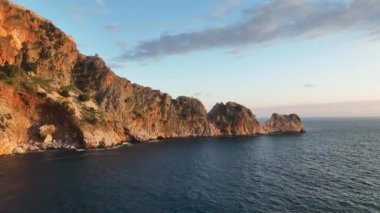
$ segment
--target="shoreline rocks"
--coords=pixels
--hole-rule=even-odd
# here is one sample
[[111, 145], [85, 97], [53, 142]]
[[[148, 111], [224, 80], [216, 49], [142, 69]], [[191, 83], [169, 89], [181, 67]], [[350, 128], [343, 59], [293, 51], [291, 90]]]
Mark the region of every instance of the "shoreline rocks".
[[9, 1], [0, 1], [0, 41], [0, 78], [0, 154], [22, 153], [40, 149], [67, 149], [84, 148], [91, 149], [117, 146], [126, 141], [151, 141], [168, 138], [231, 136], [246, 136], [304, 132], [304, 127], [298, 115], [275, 115], [264, 125], [259, 124], [254, 114], [247, 108], [235, 102], [217, 103], [209, 113], [198, 99], [182, 96], [175, 98], [161, 91], [135, 84], [124, 78], [117, 76], [99, 56], [84, 56], [78, 51], [72, 38], [53, 25], [50, 21], [41, 18]]
[[295, 114], [286, 115], [282, 115], [275, 113], [274, 113], [270, 119], [263, 125], [264, 130], [268, 133], [271, 134], [292, 133], [301, 133], [305, 132], [304, 124], [302, 122], [299, 116]]
[[57, 128], [53, 125], [44, 125], [40, 127], [39, 130], [39, 134], [41, 138], [45, 138], [49, 135], [51, 136], [55, 133], [56, 129]]
[[235, 136], [254, 135], [265, 134], [261, 126], [251, 111], [247, 108], [241, 105], [234, 102], [227, 102], [226, 104], [220, 103], [216, 104], [210, 111], [208, 114], [208, 120], [216, 130], [215, 135], [228, 136]]

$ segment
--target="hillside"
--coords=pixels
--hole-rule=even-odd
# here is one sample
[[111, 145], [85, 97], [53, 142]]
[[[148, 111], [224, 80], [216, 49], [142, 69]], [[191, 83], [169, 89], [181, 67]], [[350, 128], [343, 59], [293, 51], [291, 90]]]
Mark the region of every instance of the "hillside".
[[276, 114], [267, 125], [260, 125], [250, 110], [236, 103], [218, 104], [208, 114], [202, 103], [197, 99], [186, 97], [173, 98], [169, 95], [156, 90], [138, 85], [116, 75], [100, 57], [82, 55], [77, 49], [74, 40], [56, 27], [49, 21], [24, 8], [7, 1], [1, 0], [0, 6], [0, 154], [20, 153], [45, 149], [66, 149], [111, 147], [127, 141], [148, 141], [167, 138], [180, 137], [233, 136], [304, 132], [304, 127], [298, 116], [294, 115], [279, 118]]

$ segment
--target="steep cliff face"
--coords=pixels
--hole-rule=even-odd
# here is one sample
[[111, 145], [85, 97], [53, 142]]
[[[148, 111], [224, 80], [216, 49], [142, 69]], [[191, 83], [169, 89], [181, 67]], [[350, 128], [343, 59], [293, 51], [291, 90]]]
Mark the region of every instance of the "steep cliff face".
[[211, 110], [208, 114], [208, 119], [211, 125], [215, 127], [215, 135], [229, 136], [252, 135], [263, 134], [265, 133], [253, 114], [249, 109], [239, 104], [233, 102], [229, 102], [225, 104], [221, 103], [216, 104]]
[[201, 102], [197, 99], [185, 97], [179, 97], [173, 100], [168, 94], [132, 83], [125, 79], [116, 76], [106, 65], [103, 60], [95, 56], [91, 57], [81, 56], [75, 68], [73, 76], [73, 84], [82, 90], [94, 96], [100, 105], [107, 113], [117, 125], [122, 127], [127, 135], [135, 139], [144, 141], [162, 138], [178, 137], [201, 136], [205, 136], [210, 135], [210, 130], [207, 119], [207, 112]]
[[34, 151], [40, 149], [60, 149], [89, 148], [112, 146], [117, 144], [124, 140], [124, 135], [118, 135], [113, 127], [112, 123], [107, 122], [107, 116], [93, 99], [85, 99], [86, 95], [75, 89], [69, 90], [64, 88], [57, 90], [50, 81], [47, 81], [35, 76], [31, 76], [24, 70], [18, 67], [9, 65], [0, 67], [0, 154], [8, 154], [16, 152]]
[[300, 133], [305, 132], [304, 124], [302, 122], [299, 116], [295, 114], [285, 115], [280, 115], [276, 113], [274, 113], [271, 118], [267, 121], [263, 127], [264, 128], [266, 132], [273, 134], [290, 133]]
[[[81, 138], [80, 133], [74, 124], [72, 119], [69, 118], [65, 108], [58, 103], [47, 97], [54, 94], [49, 94], [43, 89], [32, 82], [35, 80], [25, 74], [19, 73], [22, 76], [4, 77], [4, 70], [0, 70], [0, 101], [0, 154], [21, 153], [21, 152], [38, 150], [44, 146], [45, 149], [50, 148], [62, 148], [71, 146], [81, 147]], [[49, 145], [45, 147], [43, 143], [47, 137], [39, 137], [39, 128], [46, 124], [51, 124], [56, 126], [58, 130], [50, 135], [46, 141]]]
[[71, 37], [66, 35], [49, 21], [24, 8], [4, 0], [0, 1], [0, 155], [45, 149], [63, 149], [111, 147], [126, 141], [148, 141], [157, 139], [178, 137], [219, 136], [233, 136], [298, 132], [304, 131], [304, 126], [297, 115], [283, 116], [275, 115], [262, 127], [250, 110], [236, 103], [218, 104], [208, 113], [202, 103], [196, 99], [182, 96], [175, 99], [165, 93], [135, 84], [114, 74], [98, 56], [83, 56], [77, 51], [75, 43]]
[[[103, 147], [115, 145], [126, 139], [124, 134], [118, 134], [117, 129], [109, 119], [105, 112], [91, 99], [84, 101], [79, 99], [87, 95], [71, 85], [72, 73], [74, 67], [78, 60], [79, 53], [72, 38], [66, 35], [49, 21], [40, 17], [32, 12], [10, 2], [2, 0], [0, 4], [0, 124], [0, 154], [8, 154], [14, 152], [21, 152], [40, 149], [75, 148], [83, 147], [88, 148]], [[42, 137], [39, 133], [39, 128], [51, 123], [57, 129], [52, 133]]]
[[72, 39], [57, 28], [49, 21], [40, 17], [29, 10], [7, 1], [1, 0], [0, 3], [0, 65], [17, 65], [25, 70], [43, 78], [50, 79], [55, 83], [61, 85], [67, 85], [70, 81], [71, 71], [77, 59], [78, 53], [76, 45]]

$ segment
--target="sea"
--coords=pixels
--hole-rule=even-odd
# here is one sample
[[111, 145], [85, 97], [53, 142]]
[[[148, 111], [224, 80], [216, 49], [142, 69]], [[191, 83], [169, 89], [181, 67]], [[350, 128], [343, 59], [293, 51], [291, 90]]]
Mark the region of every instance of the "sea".
[[193, 138], [166, 140], [155, 143], [134, 144], [113, 149], [75, 152], [52, 151], [0, 157], [0, 212], [71, 212], [100, 212], [104, 213], [125, 212], [249, 212], [380, 212], [380, 118], [310, 118], [304, 120], [307, 132], [299, 135], [280, 135], [251, 137]]

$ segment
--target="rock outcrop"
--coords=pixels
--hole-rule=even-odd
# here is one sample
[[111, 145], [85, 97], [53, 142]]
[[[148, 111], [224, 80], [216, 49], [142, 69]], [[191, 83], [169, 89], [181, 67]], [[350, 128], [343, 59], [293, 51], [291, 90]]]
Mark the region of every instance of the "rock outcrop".
[[46, 125], [48, 124], [41, 126], [39, 129], [39, 133], [40, 137], [45, 138], [49, 135], [53, 135], [55, 133], [56, 129], [57, 128], [53, 125]]
[[221, 103], [216, 104], [211, 110], [208, 114], [208, 119], [211, 125], [215, 127], [214, 135], [229, 136], [245, 136], [252, 135], [265, 134], [261, 126], [251, 111], [247, 108], [239, 104], [233, 102], [229, 102], [225, 104]]
[[0, 64], [7, 64], [16, 65], [27, 71], [51, 80], [54, 84], [66, 85], [70, 83], [71, 72], [77, 60], [78, 54], [75, 43], [71, 37], [65, 34], [57, 28], [48, 20], [44, 19], [27, 9], [5, 0], [0, 0]]
[[143, 141], [165, 138], [178, 137], [203, 136], [210, 136], [210, 131], [207, 119], [207, 112], [202, 103], [197, 99], [186, 97], [179, 97], [175, 99], [165, 93], [135, 84], [125, 79], [116, 76], [106, 65], [103, 60], [98, 57], [94, 56], [89, 57], [81, 56], [79, 61], [76, 65], [73, 76], [73, 84], [83, 91], [95, 97], [98, 103], [115, 123], [115, 125], [122, 127], [128, 136], [136, 140]]
[[274, 113], [271, 118], [267, 121], [263, 127], [266, 132], [271, 134], [292, 133], [300, 133], [305, 132], [304, 124], [302, 122], [299, 116], [295, 114], [285, 115], [280, 115], [276, 113]]
[[250, 110], [236, 103], [218, 104], [208, 113], [202, 103], [197, 99], [183, 96], [174, 98], [157, 90], [135, 84], [114, 74], [99, 56], [85, 56], [79, 53], [73, 39], [54, 26], [51, 22], [20, 6], [5, 0], [0, 1], [0, 154], [22, 153], [42, 149], [63, 149], [111, 147], [127, 141], [147, 141], [166, 138], [212, 136], [233, 136], [301, 132], [305, 130], [298, 116], [274, 116], [264, 126], [260, 125]]

